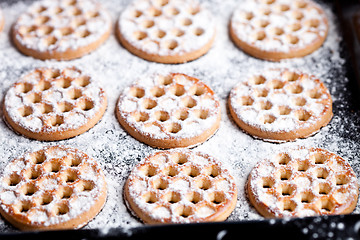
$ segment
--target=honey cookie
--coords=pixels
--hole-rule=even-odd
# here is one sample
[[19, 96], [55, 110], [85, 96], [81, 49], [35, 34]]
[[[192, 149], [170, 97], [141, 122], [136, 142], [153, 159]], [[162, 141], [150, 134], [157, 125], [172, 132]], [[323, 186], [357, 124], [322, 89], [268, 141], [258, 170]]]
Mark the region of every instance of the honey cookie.
[[247, 184], [247, 192], [251, 203], [262, 216], [269, 217], [298, 217], [322, 215], [345, 214], [351, 213], [356, 206], [358, 197], [358, 187], [357, 178], [353, 170], [347, 161], [335, 154], [323, 149], [317, 148], [306, 148], [302, 147], [297, 149], [292, 149], [286, 150], [272, 156], [268, 159], [259, 162], [250, 173]]
[[231, 91], [228, 101], [230, 112], [237, 125], [252, 136], [273, 142], [279, 142], [292, 141], [298, 138], [305, 138], [314, 134], [329, 123], [333, 115], [332, 110], [332, 100], [329, 91], [321, 81], [314, 76], [296, 71], [292, 71], [285, 69], [270, 69], [257, 74], [254, 74], [238, 84]]
[[163, 148], [190, 147], [202, 143], [212, 136], [219, 128], [221, 116], [221, 111], [219, 102], [213, 91], [204, 83], [197, 79], [183, 74], [175, 73], [168, 74], [155, 74], [143, 76], [136, 82], [129, 87], [125, 89], [119, 99], [116, 109], [116, 114], [120, 123], [128, 133], [138, 140], [154, 147]]
[[33, 70], [20, 78], [6, 93], [3, 107], [5, 120], [15, 131], [30, 138], [48, 141], [67, 139], [76, 136], [85, 132], [94, 126], [102, 118], [107, 106], [107, 99], [104, 90], [96, 83], [92, 77], [82, 73], [82, 71], [74, 67], [62, 68], [41, 68]]
[[105, 9], [98, 3], [88, 0], [42, 0], [34, 3], [20, 16], [14, 25], [12, 31], [14, 43], [21, 53], [40, 59], [44, 59], [69, 60], [81, 57], [93, 51], [101, 45], [108, 37], [111, 31], [111, 20], [109, 15]]
[[311, 53], [316, 50], [322, 45], [326, 38], [328, 30], [328, 23], [327, 18], [322, 8], [317, 4], [310, 0], [246, 0], [239, 3], [231, 18], [230, 25], [230, 36], [236, 45], [248, 54], [257, 58], [273, 61], [279, 61], [286, 58], [302, 57]]
[[231, 213], [235, 207], [237, 199], [237, 191], [235, 182], [233, 178], [220, 162], [209, 155], [182, 149], [167, 151], [161, 151], [149, 156], [133, 169], [125, 184], [124, 194], [129, 207], [140, 219], [147, 223], [181, 223], [219, 221], [225, 220]]
[[130, 52], [146, 60], [163, 63], [182, 63], [196, 59], [205, 54], [211, 48], [215, 35], [215, 23], [210, 12], [202, 5], [195, 0], [160, 0], [156, 1], [148, 0], [136, 0], [131, 3], [123, 12], [118, 20], [117, 35], [122, 45]]
[[80, 228], [86, 224], [95, 217], [102, 208], [106, 200], [107, 191], [107, 187], [103, 172], [96, 162], [87, 155], [79, 150], [73, 148], [62, 146], [55, 146], [51, 147], [46, 147], [40, 150], [26, 153], [22, 156], [9, 163], [4, 170], [0, 180], [0, 212], [3, 217], [13, 225], [22, 230], [47, 230]]

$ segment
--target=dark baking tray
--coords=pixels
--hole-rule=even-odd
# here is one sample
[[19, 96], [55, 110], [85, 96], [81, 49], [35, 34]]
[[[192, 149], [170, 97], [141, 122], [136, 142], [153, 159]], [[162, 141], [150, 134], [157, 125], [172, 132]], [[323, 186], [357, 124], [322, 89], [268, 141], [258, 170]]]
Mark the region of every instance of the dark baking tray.
[[[263, 238], [290, 239], [360, 239], [360, 214], [329, 216], [284, 219], [275, 219], [232, 221], [217, 223], [158, 225], [154, 226], [148, 225], [132, 228], [121, 228], [89, 229], [57, 231], [27, 232], [0, 233], [0, 239], [16, 239], [20, 238], [33, 239], [49, 239], [55, 237], [61, 239], [157, 239], [218, 239], [232, 239], [244, 237], [258, 239]], [[347, 94], [343, 99], [346, 99], [346, 115], [347, 121], [353, 121], [357, 127], [356, 129], [347, 129], [347, 131], [341, 131], [342, 138], [357, 142], [360, 147], [360, 136], [359, 132], [360, 122], [360, 107], [359, 103], [360, 97], [360, 42], [356, 37], [353, 26], [352, 15], [356, 9], [360, 10], [360, 2], [355, 0], [338, 0], [334, 2], [329, 0], [324, 2], [331, 2], [334, 11], [337, 16], [341, 26], [340, 30], [343, 37], [340, 55], [346, 60], [343, 66], [345, 74], [349, 81], [346, 82], [344, 87], [348, 89]], [[356, 160], [360, 158], [360, 153], [355, 150], [351, 157]], [[334, 113], [338, 112], [342, 106], [334, 103]]]

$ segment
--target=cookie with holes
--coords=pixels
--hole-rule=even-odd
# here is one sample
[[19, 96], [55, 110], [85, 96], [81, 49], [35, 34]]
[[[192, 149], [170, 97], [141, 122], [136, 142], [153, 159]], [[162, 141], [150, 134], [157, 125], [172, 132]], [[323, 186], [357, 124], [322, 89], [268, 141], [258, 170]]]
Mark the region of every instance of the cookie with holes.
[[17, 132], [30, 138], [40, 140], [50, 141], [66, 139], [76, 136], [85, 132], [91, 128], [102, 118], [107, 106], [107, 99], [104, 91], [92, 77], [83, 73], [82, 71], [74, 67], [69, 67], [65, 68], [42, 68], [36, 69], [22, 76], [17, 82], [13, 84], [5, 95], [3, 107], [5, 119], [11, 128]]
[[154, 147], [163, 148], [190, 147], [200, 144], [212, 136], [219, 128], [221, 116], [221, 111], [219, 102], [213, 91], [204, 83], [197, 79], [184, 74], [174, 73], [168, 74], [150, 74], [140, 77], [140, 79], [125, 89], [119, 98], [116, 109], [116, 114], [119, 121], [123, 128], [131, 135], [138, 140]]
[[70, 60], [81, 57], [93, 51], [101, 45], [109, 37], [111, 30], [111, 20], [109, 15], [105, 9], [98, 3], [91, 0], [42, 0], [34, 3], [23, 13], [19, 16], [12, 29], [13, 41], [18, 50], [24, 54], [40, 59]]
[[311, 53], [320, 48], [326, 38], [328, 30], [328, 23], [326, 15], [320, 5], [310, 0], [247, 0], [239, 3], [237, 8], [232, 15], [229, 27], [230, 35], [235, 44], [245, 52], [250, 55], [258, 58], [273, 61], [279, 61], [287, 58], [302, 57]]
[[146, 223], [185, 223], [196, 222], [223, 221], [229, 216], [235, 207], [237, 200], [237, 189], [234, 179], [219, 161], [209, 155], [189, 150], [177, 149], [178, 150], [162, 151], [158, 152], [151, 155], [146, 158], [133, 169], [125, 184], [124, 190], [125, 198], [130, 208], [140, 219]]
[[86, 224], [95, 217], [102, 208], [106, 200], [107, 192], [107, 187], [104, 175], [100, 167], [96, 161], [80, 150], [64, 146], [51, 146], [32, 152], [28, 152], [12, 161], [6, 166], [0, 179], [0, 212], [3, 217], [13, 225], [22, 230], [47, 230], [80, 228]]
[[117, 25], [117, 35], [122, 45], [130, 52], [146, 60], [163, 63], [182, 63], [196, 59], [208, 52], [212, 45], [215, 35], [215, 23], [210, 12], [205, 7], [195, 0], [135, 0], [121, 13]]
[[339, 156], [325, 149], [300, 147], [296, 148], [287, 149], [271, 155], [269, 158], [258, 162], [248, 177], [247, 186], [247, 192], [251, 203], [262, 216], [269, 217], [299, 217], [323, 215], [344, 214], [350, 213], [355, 209], [358, 198], [358, 187], [357, 178], [352, 168], [348, 162]]
[[285, 142], [308, 137], [319, 131], [321, 127], [326, 126], [330, 121], [333, 115], [332, 110], [332, 100], [329, 92], [325, 85], [318, 79], [314, 76], [298, 71], [294, 71], [286, 69], [269, 69], [261, 72], [252, 74], [246, 77], [230, 91], [228, 102], [230, 113], [237, 125], [252, 136], [272, 142]]

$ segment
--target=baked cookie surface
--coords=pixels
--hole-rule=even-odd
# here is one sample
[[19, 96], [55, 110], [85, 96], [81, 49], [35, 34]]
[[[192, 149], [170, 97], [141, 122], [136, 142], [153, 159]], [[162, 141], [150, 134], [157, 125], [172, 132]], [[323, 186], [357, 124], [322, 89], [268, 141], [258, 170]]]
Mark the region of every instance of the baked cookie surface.
[[332, 110], [332, 101], [330, 93], [324, 84], [314, 76], [298, 71], [294, 71], [286, 69], [269, 69], [259, 73], [253, 74], [238, 84], [231, 90], [228, 101], [230, 113], [237, 125], [252, 136], [263, 139], [267, 141], [278, 142], [292, 141], [298, 138], [305, 138], [314, 134], [329, 123], [333, 115]]
[[269, 217], [298, 217], [337, 214], [347, 214], [352, 212], [356, 206], [358, 197], [358, 188], [357, 177], [348, 162], [339, 156], [324, 149], [316, 148], [302, 148], [286, 150], [273, 155], [268, 159], [263, 160], [258, 163], [251, 172], [248, 178], [247, 187], [247, 192], [251, 203], [262, 216]]
[[5, 22], [3, 14], [1, 8], [0, 11], [0, 30], [1, 32], [4, 26], [4, 22]]
[[209, 155], [182, 149], [162, 151], [149, 156], [134, 168], [127, 180], [124, 189], [125, 198], [131, 210], [142, 220], [147, 223], [177, 223], [194, 222], [223, 221], [229, 216], [235, 207], [237, 199], [237, 191], [235, 182], [233, 178], [220, 162]]
[[125, 89], [119, 98], [116, 109], [116, 114], [120, 123], [127, 132], [138, 140], [154, 147], [163, 148], [190, 147], [197, 145], [205, 141], [213, 135], [218, 129], [220, 124], [221, 114], [220, 103], [212, 90], [204, 83], [197, 79], [184, 74], [174, 73], [168, 74], [152, 74], [143, 76], [137, 81], [129, 87]]
[[195, 0], [162, 0], [158, 1], [146, 0], [135, 0], [121, 13], [117, 26], [117, 34], [120, 41], [124, 47], [132, 53], [146, 60], [163, 63], [182, 63], [196, 59], [208, 52], [212, 44], [215, 37], [215, 24], [210, 12], [202, 5]]
[[20, 16], [15, 23], [12, 30], [14, 44], [18, 48], [20, 52], [35, 58], [44, 59], [69, 60], [81, 57], [93, 51], [101, 45], [108, 37], [111, 31], [111, 20], [109, 15], [105, 9], [98, 3], [91, 0], [42, 0], [34, 3], [23, 13]]
[[7, 92], [4, 99], [4, 117], [8, 124], [17, 132], [28, 137], [33, 139], [49, 141], [67, 139], [78, 135], [85, 132], [94, 126], [102, 118], [107, 106], [107, 99], [104, 91], [92, 77], [82, 73], [82, 71], [74, 67], [66, 68], [42, 68], [36, 69], [22, 76]]
[[96, 216], [103, 206], [106, 200], [107, 191], [107, 187], [104, 175], [98, 164], [86, 154], [79, 150], [64, 146], [55, 146], [51, 147], [46, 147], [40, 150], [26, 153], [22, 156], [10, 162], [5, 168], [0, 179], [0, 212], [3, 217], [16, 227], [23, 230], [46, 230], [80, 228]]
[[310, 0], [246, 0], [239, 3], [231, 18], [229, 27], [230, 35], [235, 44], [245, 52], [250, 55], [262, 59], [276, 61], [287, 58], [302, 57], [311, 53], [317, 49], [322, 45], [326, 38], [328, 30], [328, 23], [326, 15], [319, 5]]

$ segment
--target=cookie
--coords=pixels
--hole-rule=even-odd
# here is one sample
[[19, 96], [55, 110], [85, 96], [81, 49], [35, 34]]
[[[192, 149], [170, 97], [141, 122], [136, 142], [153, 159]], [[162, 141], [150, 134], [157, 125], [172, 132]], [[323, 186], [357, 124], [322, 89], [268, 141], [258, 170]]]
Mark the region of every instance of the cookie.
[[34, 3], [18, 18], [12, 29], [13, 41], [18, 50], [24, 54], [40, 59], [70, 60], [81, 57], [93, 51], [101, 45], [108, 37], [111, 31], [111, 20], [109, 15], [105, 9], [98, 3], [91, 0], [42, 0]]
[[279, 142], [292, 141], [299, 138], [305, 138], [314, 134], [329, 123], [333, 115], [332, 110], [332, 100], [329, 92], [325, 85], [318, 79], [314, 76], [298, 71], [292, 71], [285, 69], [269, 69], [259, 73], [253, 74], [242, 81], [231, 90], [228, 101], [230, 113], [237, 125], [252, 136], [273, 142]]
[[42, 68], [36, 69], [24, 75], [14, 84], [10, 88], [6, 94], [3, 106], [4, 116], [8, 124], [17, 132], [30, 138], [40, 140], [50, 141], [66, 139], [76, 136], [85, 132], [94, 126], [102, 117], [106, 109], [107, 103], [107, 99], [104, 91], [92, 77], [85, 74], [80, 70], [74, 67], [66, 68]]
[[147, 0], [135, 0], [121, 13], [117, 25], [117, 35], [122, 45], [133, 54], [150, 61], [165, 63], [182, 63], [196, 59], [208, 52], [211, 47], [215, 37], [215, 23], [210, 12], [202, 5], [195, 0], [161, 0], [157, 1]]
[[297, 217], [340, 214], [347, 214], [352, 212], [356, 206], [358, 197], [358, 188], [357, 177], [348, 162], [339, 156], [324, 149], [316, 148], [301, 148], [286, 150], [273, 155], [268, 159], [263, 160], [258, 163], [250, 173], [247, 184], [247, 192], [251, 203], [262, 216], [269, 217]]
[[229, 216], [235, 207], [237, 199], [237, 191], [235, 182], [233, 178], [220, 162], [206, 154], [190, 151], [192, 150], [176, 149], [178, 150], [162, 151], [149, 156], [134, 168], [127, 180], [124, 188], [125, 200], [132, 211], [143, 221], [147, 223], [185, 223], [196, 222], [223, 221]]
[[257, 58], [273, 61], [277, 61], [288, 58], [302, 57], [311, 53], [320, 48], [326, 38], [328, 30], [328, 21], [322, 7], [310, 0], [245, 0], [238, 4], [236, 9], [232, 15], [229, 27], [230, 35], [236, 45], [248, 54]]
[[219, 127], [221, 116], [221, 111], [219, 102], [213, 91], [204, 83], [197, 79], [184, 74], [174, 73], [168, 74], [151, 74], [140, 77], [140, 79], [125, 89], [119, 98], [116, 109], [116, 114], [119, 121], [123, 128], [131, 135], [138, 140], [154, 147], [163, 148], [190, 147], [197, 145], [205, 141], [213, 135]]
[[80, 228], [86, 224], [95, 217], [102, 208], [106, 200], [107, 192], [107, 187], [103, 172], [97, 163], [85, 153], [76, 149], [64, 146], [52, 146], [36, 151], [27, 153], [9, 163], [5, 168], [0, 179], [0, 212], [3, 217], [13, 225], [22, 230], [47, 230]]
[[4, 26], [4, 21], [5, 23], [4, 18], [1, 8], [0, 11], [0, 30], [1, 32]]

